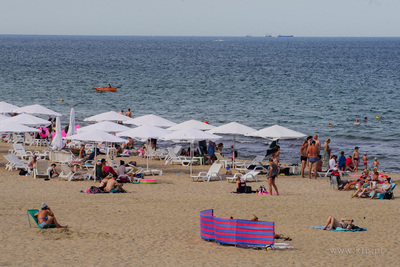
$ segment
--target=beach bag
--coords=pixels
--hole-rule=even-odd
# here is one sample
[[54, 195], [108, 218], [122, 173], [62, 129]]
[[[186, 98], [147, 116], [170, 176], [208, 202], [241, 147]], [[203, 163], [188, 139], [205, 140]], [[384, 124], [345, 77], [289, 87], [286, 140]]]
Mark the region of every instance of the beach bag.
[[245, 193], [252, 193], [252, 189], [251, 186], [246, 186], [245, 189]]
[[393, 192], [386, 192], [383, 198], [384, 199], [393, 199]]
[[102, 191], [100, 190], [101, 189], [95, 186], [91, 186], [91, 188], [90, 188], [88, 193], [102, 193]]
[[23, 176], [27, 174], [28, 172], [27, 171], [22, 169], [19, 173], [19, 175]]

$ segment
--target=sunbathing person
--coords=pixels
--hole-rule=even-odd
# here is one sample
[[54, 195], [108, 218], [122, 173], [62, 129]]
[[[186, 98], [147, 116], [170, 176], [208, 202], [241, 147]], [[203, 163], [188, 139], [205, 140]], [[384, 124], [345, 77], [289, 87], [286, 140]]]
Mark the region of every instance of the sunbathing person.
[[34, 168], [36, 168], [37, 161], [37, 157], [35, 154], [32, 159], [28, 164], [28, 167], [31, 172]]
[[54, 216], [54, 214], [50, 208], [46, 203], [42, 203], [41, 208], [41, 210], [37, 213], [33, 215], [38, 218], [38, 224], [42, 227], [46, 225], [54, 224], [56, 227], [57, 228], [66, 228], [69, 226], [62, 226], [59, 224]]
[[373, 199], [374, 198], [376, 193], [380, 193], [384, 194], [390, 190], [391, 189], [391, 185], [390, 182], [391, 178], [389, 176], [387, 179], [386, 177], [385, 184], [383, 184], [381, 188], [374, 188], [372, 192], [372, 195], [370, 199]]
[[126, 193], [126, 192], [122, 187], [123, 185], [118, 183], [115, 176], [112, 177], [112, 178], [107, 181], [107, 184], [104, 191], [112, 193], [121, 192]]
[[[285, 236], [282, 234], [274, 234], [274, 239], [284, 239], [284, 241], [292, 241], [292, 240], [289, 236]], [[258, 221], [258, 217], [255, 215], [254, 214], [251, 220], [252, 221]], [[230, 218], [233, 219], [233, 217]]]
[[127, 173], [126, 170], [125, 162], [121, 160], [120, 162], [120, 166], [117, 168], [116, 172], [118, 176], [118, 177], [122, 175], [128, 175], [130, 178], [132, 182], [133, 180], [133, 173]]
[[105, 191], [106, 185], [107, 187], [107, 183], [109, 179], [110, 178], [105, 178], [103, 179], [102, 179], [100, 183], [99, 188], [101, 191]]
[[350, 188], [350, 186], [355, 185], [356, 185], [356, 188], [360, 188], [364, 183], [368, 176], [368, 170], [365, 170], [363, 175], [358, 178], [357, 180], [349, 182], [343, 189], [344, 190], [346, 190]]
[[54, 164], [51, 164], [51, 168], [50, 166], [48, 170], [50, 174], [51, 179], [52, 178], [54, 178], [59, 176], [59, 174], [56, 169], [56, 164], [52, 163]]
[[[326, 224], [322, 230], [330, 230], [335, 229], [339, 227], [345, 229], [352, 229], [354, 226], [353, 222], [355, 221], [352, 219], [346, 219], [342, 218], [340, 221], [333, 217], [334, 216], [329, 216], [327, 221]], [[329, 229], [328, 227], [329, 225]]]
[[357, 196], [358, 196], [359, 199], [364, 193], [368, 193], [371, 192], [372, 189], [371, 188], [372, 186], [371, 179], [369, 176], [367, 179], [366, 177], [364, 184], [358, 188], [356, 192], [352, 195], [352, 199], [353, 198]]
[[240, 193], [245, 193], [245, 191], [246, 183], [244, 179], [240, 179], [238, 176], [236, 179], [237, 191], [235, 192]]

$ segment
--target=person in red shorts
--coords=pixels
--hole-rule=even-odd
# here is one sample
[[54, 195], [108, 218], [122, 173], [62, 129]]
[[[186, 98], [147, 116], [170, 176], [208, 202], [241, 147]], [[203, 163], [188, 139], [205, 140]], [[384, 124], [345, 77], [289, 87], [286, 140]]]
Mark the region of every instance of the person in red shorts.
[[347, 159], [346, 157], [345, 167], [346, 165], [345, 170], [345, 171], [349, 171], [353, 172], [354, 171], [354, 167], [353, 163], [352, 158], [350, 155]]

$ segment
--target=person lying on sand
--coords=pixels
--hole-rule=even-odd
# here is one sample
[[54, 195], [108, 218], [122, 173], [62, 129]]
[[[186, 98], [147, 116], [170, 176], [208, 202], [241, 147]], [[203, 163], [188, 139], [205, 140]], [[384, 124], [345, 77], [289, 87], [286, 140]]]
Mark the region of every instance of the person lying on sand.
[[107, 184], [104, 191], [112, 193], [121, 192], [126, 193], [126, 192], [122, 187], [123, 185], [118, 183], [115, 176], [112, 177], [112, 178], [107, 181]]
[[37, 213], [33, 215], [38, 218], [38, 224], [42, 227], [45, 225], [55, 224], [56, 228], [67, 228], [68, 226], [69, 225], [63, 226], [62, 226], [59, 224], [54, 216], [54, 214], [50, 208], [46, 203], [42, 203], [41, 208], [41, 210]]
[[[327, 221], [326, 224], [322, 230], [330, 230], [335, 229], [338, 227], [340, 227], [344, 229], [352, 229], [354, 226], [353, 222], [355, 221], [352, 219], [345, 219], [343, 218], [339, 221], [335, 218], [333, 216], [329, 216]], [[329, 228], [327, 227], [330, 226]]]
[[[282, 234], [274, 234], [274, 239], [284, 239], [284, 241], [292, 241], [292, 240], [289, 236], [285, 236]], [[258, 217], [255, 215], [254, 214], [251, 220], [252, 221], [258, 221]], [[233, 219], [233, 217], [230, 218]]]
[[361, 175], [358, 179], [354, 181], [350, 181], [342, 190], [346, 190], [350, 188], [350, 186], [354, 185], [358, 188], [357, 189], [361, 187], [364, 183], [365, 181], [368, 177], [368, 170], [365, 170], [363, 175]]

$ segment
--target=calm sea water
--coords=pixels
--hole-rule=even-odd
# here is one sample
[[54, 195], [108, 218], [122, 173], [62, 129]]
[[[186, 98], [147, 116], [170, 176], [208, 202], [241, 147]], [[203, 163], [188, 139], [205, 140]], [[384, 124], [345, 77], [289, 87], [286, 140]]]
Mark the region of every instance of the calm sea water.
[[[318, 134], [320, 140], [331, 139], [332, 153], [338, 154], [343, 150], [348, 155], [359, 145], [361, 154], [367, 152], [371, 163], [374, 156], [378, 157], [383, 170], [400, 172], [398, 157], [400, 145], [400, 38], [265, 38], [161, 37], [8, 36], [4, 35], [0, 37], [0, 66], [1, 100], [20, 106], [38, 103], [64, 114], [62, 121], [66, 126], [70, 109], [74, 106], [78, 122], [84, 126], [83, 118], [106, 111], [131, 108], [134, 116], [153, 113], [179, 123], [189, 119], [196, 119], [218, 125], [234, 121], [259, 129], [277, 124], [311, 135]], [[268, 141], [245, 137], [238, 146], [240, 156], [247, 157], [265, 153]], [[299, 148], [302, 141], [280, 141], [282, 150], [281, 157], [283, 161], [299, 163]], [[121, 88], [115, 93], [93, 91], [94, 86], [106, 86], [110, 83]], [[354, 126], [354, 121], [368, 116], [368, 122], [360, 126]], [[226, 136], [223, 141], [227, 148], [231, 143], [231, 137]], [[327, 126], [330, 121], [334, 127]]]

